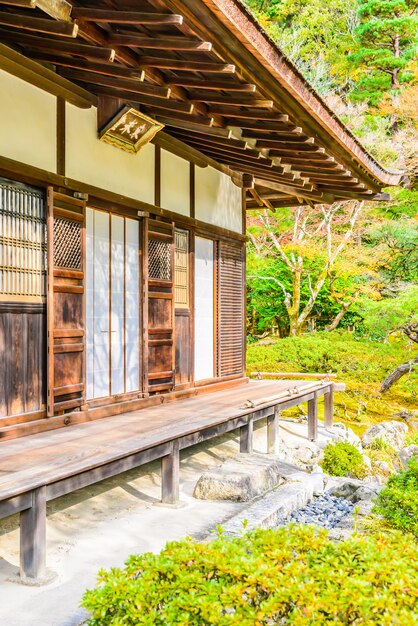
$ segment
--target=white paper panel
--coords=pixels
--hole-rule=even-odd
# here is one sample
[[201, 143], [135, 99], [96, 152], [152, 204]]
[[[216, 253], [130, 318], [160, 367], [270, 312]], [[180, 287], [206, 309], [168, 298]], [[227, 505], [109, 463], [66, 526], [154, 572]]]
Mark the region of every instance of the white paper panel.
[[124, 217], [114, 216], [111, 217], [111, 391], [112, 395], [124, 393], [124, 311], [125, 307], [124, 296], [124, 272], [125, 266]]
[[195, 242], [195, 363], [195, 380], [202, 380], [214, 377], [214, 287], [213, 283], [214, 279], [214, 245], [212, 240], [196, 237]]
[[109, 317], [109, 290], [110, 286], [109, 275], [109, 214], [99, 211], [94, 211], [94, 269], [93, 273], [94, 289], [94, 398], [110, 395], [109, 374], [109, 359], [110, 353], [109, 336], [110, 332]]
[[94, 300], [93, 281], [94, 225], [94, 214], [92, 209], [87, 208], [86, 215], [86, 274], [85, 278], [86, 282], [86, 398], [90, 399], [94, 397], [94, 385], [93, 381], [94, 363], [94, 344], [93, 340], [94, 330]]
[[126, 336], [126, 391], [137, 391], [140, 387], [139, 350], [139, 333], [140, 323], [139, 312], [140, 308], [139, 295], [139, 224], [136, 220], [126, 219], [126, 248], [125, 252], [126, 258], [126, 318], [125, 322]]

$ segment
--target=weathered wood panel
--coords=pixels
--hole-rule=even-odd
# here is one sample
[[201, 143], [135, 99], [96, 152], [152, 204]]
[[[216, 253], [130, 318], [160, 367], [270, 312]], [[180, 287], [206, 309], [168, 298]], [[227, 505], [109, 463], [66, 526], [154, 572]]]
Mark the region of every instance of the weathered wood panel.
[[16, 415], [40, 410], [45, 407], [46, 395], [45, 385], [46, 371], [46, 324], [45, 305], [33, 303], [0, 303], [0, 379], [2, 383], [0, 387], [0, 417]]
[[152, 220], [147, 220], [147, 249], [145, 275], [147, 284], [146, 289], [148, 301], [147, 322], [147, 349], [148, 355], [147, 388], [149, 392], [168, 390], [174, 388], [174, 370], [175, 366], [174, 357], [174, 231], [172, 223]]
[[85, 201], [54, 192], [53, 188], [48, 188], [48, 215], [47, 219], [48, 245], [47, 303], [48, 309], [48, 381], [47, 408], [48, 416], [80, 407], [85, 403], [85, 375], [84, 371], [85, 353], [84, 286], [85, 256]]
[[218, 251], [218, 279], [217, 283], [218, 291], [217, 342], [217, 357], [218, 376], [241, 375], [244, 369], [244, 261], [244, 247], [228, 242], [220, 241]]

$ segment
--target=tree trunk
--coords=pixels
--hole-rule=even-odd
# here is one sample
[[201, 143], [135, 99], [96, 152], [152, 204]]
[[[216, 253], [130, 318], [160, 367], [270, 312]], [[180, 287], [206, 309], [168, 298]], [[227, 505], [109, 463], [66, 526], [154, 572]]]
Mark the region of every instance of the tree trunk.
[[390, 373], [382, 383], [380, 391], [384, 393], [394, 385], [400, 378], [409, 373], [410, 373], [413, 367], [418, 364], [418, 356], [416, 358], [398, 366], [393, 372]]

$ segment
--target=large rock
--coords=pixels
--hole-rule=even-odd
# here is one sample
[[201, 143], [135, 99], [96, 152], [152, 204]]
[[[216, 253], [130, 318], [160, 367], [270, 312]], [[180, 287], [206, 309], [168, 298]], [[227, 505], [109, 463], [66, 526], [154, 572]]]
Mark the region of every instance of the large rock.
[[416, 456], [418, 457], [418, 445], [411, 445], [401, 449], [398, 455], [403, 467], [407, 470], [409, 460], [413, 457]]
[[340, 482], [330, 490], [331, 495], [338, 497], [342, 497], [355, 503], [361, 501], [375, 499], [381, 489], [381, 485], [375, 482], [365, 483], [362, 481], [353, 479], [349, 479]]
[[279, 458], [272, 455], [242, 454], [236, 458], [225, 461], [220, 467], [214, 468], [204, 473], [197, 482], [194, 492], [194, 497], [199, 499], [212, 500], [249, 501], [284, 482], [281, 475]]
[[318, 465], [322, 458], [323, 453], [320, 447], [316, 443], [307, 440], [297, 441], [289, 439], [289, 440], [284, 439], [279, 442], [279, 454], [281, 459], [287, 462], [295, 465], [303, 469], [307, 469], [312, 470], [314, 466]]
[[408, 431], [408, 428], [406, 424], [396, 421], [385, 421], [370, 427], [364, 434], [362, 438], [362, 444], [364, 448], [370, 448], [376, 439], [380, 439], [389, 445], [397, 451], [399, 451], [404, 445], [406, 435]]
[[332, 434], [333, 441], [338, 442], [347, 442], [353, 445], [361, 452], [361, 442], [360, 438], [356, 435], [352, 429], [346, 426], [340, 422], [335, 422], [328, 431]]

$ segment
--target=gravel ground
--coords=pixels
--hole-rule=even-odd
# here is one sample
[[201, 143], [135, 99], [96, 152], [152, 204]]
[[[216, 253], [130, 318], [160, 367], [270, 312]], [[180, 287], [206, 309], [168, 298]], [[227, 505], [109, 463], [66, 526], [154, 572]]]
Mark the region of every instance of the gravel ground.
[[353, 503], [341, 497], [336, 497], [326, 493], [313, 499], [308, 505], [296, 511], [288, 518], [287, 522], [312, 524], [329, 529], [335, 528], [343, 519], [351, 513], [354, 507]]

